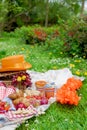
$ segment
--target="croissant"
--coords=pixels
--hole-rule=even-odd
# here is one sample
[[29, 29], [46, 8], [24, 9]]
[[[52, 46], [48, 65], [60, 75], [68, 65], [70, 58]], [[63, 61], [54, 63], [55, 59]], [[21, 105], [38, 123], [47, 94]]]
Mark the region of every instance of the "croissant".
[[20, 103], [22, 103], [24, 97], [19, 97], [21, 98], [18, 98], [14, 100], [13, 99], [13, 104], [16, 105]]

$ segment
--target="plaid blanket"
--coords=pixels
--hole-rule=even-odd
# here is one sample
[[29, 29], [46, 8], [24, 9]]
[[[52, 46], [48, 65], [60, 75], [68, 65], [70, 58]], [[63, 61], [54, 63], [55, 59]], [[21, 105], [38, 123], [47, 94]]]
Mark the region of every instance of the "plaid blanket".
[[31, 104], [26, 110], [27, 111], [28, 109], [28, 113], [24, 114], [23, 113], [19, 114], [15, 114], [15, 111], [9, 111], [5, 113], [5, 116], [10, 120], [14, 120], [19, 118], [23, 118], [36, 115], [37, 113], [36, 107], [35, 109]]
[[6, 88], [6, 87], [1, 81], [0, 84], [0, 100], [3, 100], [6, 96], [7, 98], [9, 94], [10, 96], [10, 94], [15, 92], [16, 91], [14, 86], [11, 85]]

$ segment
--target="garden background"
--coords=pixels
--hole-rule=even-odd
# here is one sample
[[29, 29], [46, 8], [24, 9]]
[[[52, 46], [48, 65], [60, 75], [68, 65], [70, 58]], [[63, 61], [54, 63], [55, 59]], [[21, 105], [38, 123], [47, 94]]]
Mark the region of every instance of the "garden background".
[[0, 59], [6, 56], [18, 54], [23, 54], [26, 60], [32, 64], [31, 70], [41, 72], [45, 72], [51, 69], [55, 70], [65, 68], [69, 68], [74, 75], [81, 76], [85, 77], [82, 87], [77, 91], [79, 96], [81, 96], [81, 100], [77, 106], [71, 105], [66, 105], [58, 103], [52, 104], [45, 114], [25, 121], [22, 125], [18, 126], [17, 130], [74, 130], [87, 130], [87, 10], [84, 9], [86, 1], [87, 0], [33, 0], [35, 1], [30, 0], [1, 0], [0, 3]]

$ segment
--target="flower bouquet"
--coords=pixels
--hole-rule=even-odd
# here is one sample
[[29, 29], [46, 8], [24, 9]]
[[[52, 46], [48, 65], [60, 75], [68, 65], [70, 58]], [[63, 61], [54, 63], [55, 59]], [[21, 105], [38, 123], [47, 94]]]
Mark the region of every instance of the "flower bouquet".
[[24, 89], [23, 90], [27, 88], [27, 87], [31, 87], [32, 84], [31, 79], [29, 74], [25, 72], [22, 72], [18, 73], [14, 75], [13, 74], [12, 81], [12, 85], [13, 85], [18, 88], [20, 89]]

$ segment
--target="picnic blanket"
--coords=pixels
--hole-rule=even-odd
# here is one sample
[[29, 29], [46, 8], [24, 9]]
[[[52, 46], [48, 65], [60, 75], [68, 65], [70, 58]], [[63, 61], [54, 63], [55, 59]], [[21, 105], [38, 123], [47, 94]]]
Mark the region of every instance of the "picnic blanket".
[[49, 83], [55, 83], [55, 87], [58, 88], [59, 88], [64, 84], [65, 84], [68, 79], [74, 77], [81, 80], [82, 82], [84, 79], [84, 77], [79, 77], [75, 75], [73, 75], [69, 68], [62, 68], [64, 69], [54, 70], [49, 70], [43, 73], [39, 72], [31, 71], [30, 70], [26, 72], [30, 74], [31, 78], [33, 84], [31, 85], [34, 87], [31, 87], [35, 89], [35, 82], [38, 80], [44, 80]]
[[[68, 78], [74, 77], [80, 79], [82, 82], [84, 79], [84, 77], [82, 77], [74, 76], [71, 71], [67, 68], [62, 68], [64, 69], [54, 70], [48, 70], [48, 71], [44, 73], [32, 71], [31, 70], [27, 70], [27, 73], [29, 73], [31, 77], [32, 83], [32, 89], [36, 89], [35, 86], [35, 82], [38, 80], [44, 80], [48, 82], [49, 83], [53, 83], [54, 81], [55, 85], [55, 88], [59, 88], [64, 84], [65, 84]], [[33, 116], [37, 116], [37, 115], [41, 114], [47, 110], [54, 101], [55, 103], [55, 97], [50, 99], [48, 100], [50, 100], [49, 103], [50, 104], [40, 106], [34, 110], [34, 113], [30, 115], [24, 116], [23, 114], [23, 118], [19, 118], [15, 119], [15, 115], [12, 114], [14, 113], [9, 112], [5, 114], [0, 114], [0, 127], [3, 127], [1, 128], [0, 129], [1, 130], [15, 130], [15, 128], [19, 126], [17, 125], [23, 122], [22, 121], [26, 120], [33, 117]], [[10, 116], [9, 120], [8, 118], [6, 117], [9, 117]], [[10, 120], [11, 118], [14, 120]]]

